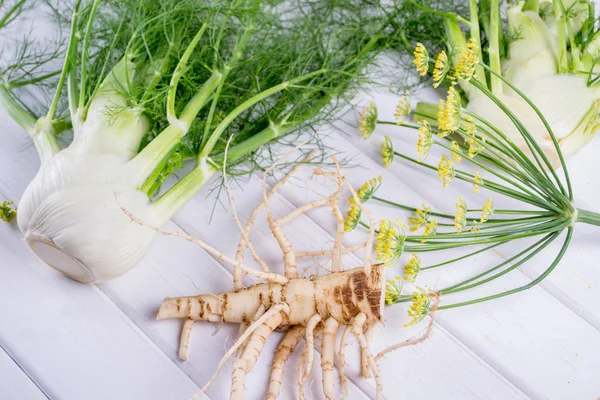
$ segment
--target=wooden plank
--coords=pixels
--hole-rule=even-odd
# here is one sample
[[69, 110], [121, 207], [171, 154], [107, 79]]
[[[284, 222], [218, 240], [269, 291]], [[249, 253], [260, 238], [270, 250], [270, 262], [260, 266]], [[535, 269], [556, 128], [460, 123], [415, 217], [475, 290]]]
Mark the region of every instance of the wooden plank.
[[[61, 276], [41, 263], [23, 244], [19, 233], [0, 226], [0, 274], [2, 278], [0, 282], [0, 315], [0, 343], [36, 383], [50, 398], [71, 399], [89, 399], [112, 398], [117, 399], [138, 398], [159, 399], [176, 396], [185, 397], [196, 390], [196, 385], [145, 337], [93, 286], [82, 285]], [[98, 381], [110, 384], [98, 385]]]
[[26, 399], [37, 400], [47, 400], [47, 398], [44, 394], [3, 349], [0, 348], [0, 376], [2, 377], [0, 380], [0, 400]]

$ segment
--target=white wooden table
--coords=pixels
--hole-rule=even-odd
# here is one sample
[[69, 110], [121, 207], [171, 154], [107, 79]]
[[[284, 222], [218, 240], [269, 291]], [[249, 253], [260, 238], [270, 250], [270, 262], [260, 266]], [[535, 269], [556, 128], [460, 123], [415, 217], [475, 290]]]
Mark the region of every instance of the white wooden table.
[[[187, 363], [176, 358], [181, 321], [155, 321], [156, 310], [164, 297], [231, 290], [231, 268], [182, 239], [160, 236], [144, 261], [130, 273], [109, 283], [87, 286], [69, 280], [44, 265], [27, 248], [15, 224], [0, 224], [0, 399], [186, 399], [208, 380], [226, 349], [236, 337], [237, 327], [195, 324]], [[433, 336], [421, 345], [392, 353], [382, 361], [385, 399], [596, 399], [600, 397], [600, 272], [600, 228], [577, 226], [573, 243], [559, 267], [539, 287], [501, 300], [438, 313]], [[396, 146], [415, 146], [414, 132], [394, 127], [380, 127], [370, 141], [364, 142], [350, 125], [339, 123], [340, 129], [326, 130], [325, 142], [361, 166], [344, 171], [356, 188], [367, 179], [381, 174], [384, 184], [379, 194], [415, 205], [424, 203], [453, 214], [457, 197], [462, 194], [468, 202], [483, 203], [489, 194], [473, 194], [469, 187], [456, 182], [443, 191], [436, 176], [398, 161], [389, 171], [382, 168], [379, 159], [380, 142], [385, 133], [394, 137]], [[240, 235], [227, 209], [215, 203], [207, 186], [167, 225], [203, 239], [232, 256]], [[18, 200], [40, 164], [26, 134], [2, 111], [0, 115], [0, 199]], [[600, 139], [596, 139], [568, 162], [579, 207], [598, 211]], [[330, 245], [335, 226], [329, 213], [318, 211], [299, 218], [285, 230], [299, 250], [318, 249]], [[524, 245], [516, 243], [490, 251], [456, 265], [421, 277], [428, 287], [435, 288], [496, 263]], [[402, 327], [407, 321], [405, 304], [385, 309], [386, 326], [377, 328], [373, 347], [375, 351], [423, 332], [424, 324], [409, 329]], [[558, 241], [534, 261], [467, 297], [523, 285], [541, 273], [557, 251]], [[280, 215], [305, 202], [312, 192], [305, 189], [312, 169], [307, 167], [272, 200], [273, 213]], [[264, 398], [274, 348], [281, 335], [273, 335], [248, 379], [247, 399]], [[358, 375], [357, 343], [353, 342], [347, 350], [351, 399], [375, 398], [375, 385]], [[262, 196], [259, 176], [234, 188], [240, 217], [243, 221]], [[254, 244], [272, 266], [280, 264], [280, 253], [262, 219], [253, 235]], [[282, 399], [297, 399], [296, 369], [300, 358], [298, 350], [286, 368]], [[203, 398], [228, 399], [230, 386], [229, 364]], [[307, 390], [309, 398], [322, 399], [318, 355], [315, 351], [315, 365]], [[375, 95], [382, 116], [390, 118], [397, 100], [391, 95]], [[370, 209], [377, 218], [407, 215], [370, 202]], [[359, 241], [360, 231], [346, 236], [346, 245]], [[356, 265], [360, 259], [350, 255], [344, 259], [348, 266]], [[422, 261], [433, 264], [441, 255], [425, 255]], [[399, 273], [401, 264], [388, 274]]]

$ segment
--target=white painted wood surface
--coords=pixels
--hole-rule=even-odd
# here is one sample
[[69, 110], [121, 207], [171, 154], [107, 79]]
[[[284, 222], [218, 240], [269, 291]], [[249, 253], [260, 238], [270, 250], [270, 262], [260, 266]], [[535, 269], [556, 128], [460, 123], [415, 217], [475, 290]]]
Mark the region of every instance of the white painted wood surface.
[[[195, 324], [187, 363], [177, 359], [180, 321], [155, 321], [155, 313], [163, 297], [231, 290], [231, 268], [191, 244], [172, 237], [158, 237], [150, 253], [137, 268], [115, 281], [90, 287], [73, 282], [49, 269], [29, 251], [15, 225], [0, 224], [0, 399], [186, 399], [206, 382], [238, 330], [233, 326]], [[385, 399], [557, 399], [597, 399], [600, 395], [600, 268], [599, 228], [578, 226], [572, 245], [560, 266], [540, 285], [523, 293], [497, 301], [439, 313], [432, 339], [418, 346], [392, 353], [382, 362]], [[344, 171], [355, 188], [371, 177], [382, 175], [384, 183], [379, 194], [414, 205], [427, 204], [453, 214], [456, 198], [462, 194], [468, 202], [481, 203], [487, 194], [476, 195], [456, 182], [444, 191], [434, 175], [399, 162], [387, 171], [379, 163], [380, 140], [388, 133], [399, 146], [414, 146], [414, 132], [395, 127], [380, 127], [369, 141], [362, 141], [353, 126], [340, 122], [337, 129], [324, 131], [326, 143], [361, 166]], [[167, 228], [187, 231], [233, 256], [240, 235], [226, 206], [215, 205], [208, 186], [180, 211]], [[0, 199], [18, 199], [38, 168], [38, 158], [25, 133], [0, 110]], [[596, 139], [568, 162], [579, 206], [598, 211], [600, 139]], [[284, 229], [298, 250], [320, 249], [330, 244], [335, 227], [328, 211], [317, 211], [301, 217]], [[491, 265], [523, 246], [516, 242], [423, 277], [428, 286], [434, 288]], [[406, 305], [385, 309], [386, 326], [377, 328], [373, 347], [375, 351], [421, 333], [424, 325], [406, 329]], [[310, 168], [306, 168], [275, 196], [271, 204], [275, 215], [282, 215], [313, 197]], [[554, 245], [526, 266], [468, 296], [497, 291], [526, 284], [542, 272], [558, 249]], [[247, 399], [264, 398], [273, 352], [280, 334], [273, 335], [248, 379]], [[374, 398], [375, 384], [359, 377], [357, 347], [354, 341], [347, 350], [351, 399]], [[239, 215], [243, 221], [261, 198], [260, 176], [233, 187]], [[280, 267], [280, 253], [263, 219], [258, 222], [252, 237], [258, 252], [275, 268]], [[298, 350], [286, 369], [282, 399], [297, 399], [296, 372], [299, 359]], [[204, 398], [227, 399], [230, 385], [229, 363]], [[318, 350], [308, 389], [309, 398], [322, 399]], [[397, 99], [386, 94], [373, 95], [383, 118], [390, 117]], [[373, 203], [368, 205], [377, 218], [407, 215]], [[347, 268], [359, 264], [361, 254], [344, 256]], [[346, 246], [357, 242], [362, 235], [358, 231], [345, 237]], [[319, 270], [319, 265], [307, 263], [309, 274]], [[422, 257], [432, 264], [440, 255]]]

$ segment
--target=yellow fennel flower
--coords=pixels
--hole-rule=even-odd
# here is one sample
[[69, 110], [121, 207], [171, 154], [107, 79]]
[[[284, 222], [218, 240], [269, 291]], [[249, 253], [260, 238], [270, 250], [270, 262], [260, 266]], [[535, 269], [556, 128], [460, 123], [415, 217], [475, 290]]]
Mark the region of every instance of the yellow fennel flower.
[[421, 261], [419, 256], [415, 253], [413, 253], [411, 258], [407, 264], [404, 269], [404, 278], [410, 282], [414, 282], [421, 268]]
[[493, 203], [491, 198], [488, 198], [488, 199], [484, 206], [482, 210], [482, 214], [480, 219], [480, 223], [482, 223], [486, 222], [493, 213], [494, 212], [493, 207]]
[[414, 58], [413, 62], [416, 66], [416, 70], [421, 76], [425, 76], [427, 74], [428, 70], [429, 56], [427, 51], [423, 44], [417, 43], [416, 47], [414, 51]]
[[[437, 232], [437, 228], [438, 224], [436, 220], [435, 219], [431, 219], [425, 226], [422, 236], [434, 236]], [[421, 239], [421, 243], [425, 243], [428, 239]]]
[[392, 164], [394, 157], [394, 151], [392, 142], [389, 136], [385, 136], [383, 141], [382, 143], [382, 147], [381, 151], [383, 164], [385, 168], [389, 168]]
[[459, 92], [451, 86], [448, 91], [446, 101], [440, 100], [438, 107], [438, 112], [437, 116], [438, 120], [438, 126], [440, 130], [439, 137], [444, 137], [460, 128], [461, 122], [461, 101]]
[[433, 74], [433, 87], [436, 88], [442, 83], [448, 72], [450, 67], [448, 62], [448, 58], [446, 53], [447, 52], [443, 51], [439, 53], [435, 63]]
[[407, 90], [404, 95], [400, 96], [399, 102], [395, 110], [394, 116], [396, 120], [396, 125], [401, 125], [406, 122], [411, 111], [411, 104], [409, 94]]
[[452, 156], [453, 160], [457, 162], [458, 163], [462, 161], [462, 158], [460, 154], [460, 148], [459, 144], [455, 141], [453, 141], [451, 142]]
[[397, 263], [403, 251], [406, 235], [404, 231], [404, 225], [402, 222], [396, 223], [384, 218], [380, 223], [380, 226], [376, 238], [377, 239], [375, 247], [376, 253], [379, 261], [383, 262], [388, 266], [392, 266]]
[[403, 284], [403, 278], [400, 276], [395, 276], [393, 280], [388, 280], [386, 284], [385, 301], [387, 305], [395, 304], [399, 299], [401, 295]]
[[433, 143], [433, 132], [430, 125], [427, 121], [420, 121], [421, 126], [419, 129], [417, 148], [419, 157], [418, 158], [419, 162], [424, 161], [429, 153], [431, 147]]
[[430, 296], [427, 294], [414, 291], [412, 298], [412, 302], [410, 307], [408, 311], [408, 315], [412, 320], [407, 324], [405, 324], [405, 327], [411, 326], [416, 324], [422, 320], [428, 315], [431, 310], [431, 303]]
[[465, 228], [467, 224], [467, 207], [465, 202], [463, 198], [460, 196], [456, 205], [456, 213], [454, 221], [454, 225], [457, 232], [462, 232]]
[[350, 206], [347, 217], [344, 223], [344, 230], [347, 232], [351, 231], [355, 229], [360, 219], [361, 213], [361, 209], [356, 203], [352, 197], [350, 200]]
[[473, 189], [475, 193], [479, 192], [484, 183], [483, 179], [478, 171], [476, 172], [475, 173], [473, 183]]
[[446, 188], [451, 181], [452, 181], [455, 176], [455, 170], [453, 162], [444, 154], [441, 159], [438, 165], [437, 171], [440, 179], [443, 183], [442, 187]]
[[369, 138], [375, 129], [377, 124], [378, 112], [376, 105], [372, 100], [360, 115], [359, 129], [363, 138], [365, 139]]
[[415, 231], [419, 230], [423, 226], [424, 226], [428, 223], [431, 212], [431, 208], [424, 205], [415, 211], [415, 215], [408, 218], [409, 226], [410, 231]]
[[476, 66], [479, 61], [478, 56], [478, 47], [474, 38], [471, 38], [467, 44], [466, 44], [465, 48], [457, 60], [453, 77], [455, 79], [462, 79], [467, 81], [471, 79], [474, 75]]
[[379, 188], [382, 184], [382, 180], [381, 176], [379, 176], [369, 180], [362, 185], [357, 192], [357, 196], [362, 204], [364, 203], [371, 199], [371, 198]]

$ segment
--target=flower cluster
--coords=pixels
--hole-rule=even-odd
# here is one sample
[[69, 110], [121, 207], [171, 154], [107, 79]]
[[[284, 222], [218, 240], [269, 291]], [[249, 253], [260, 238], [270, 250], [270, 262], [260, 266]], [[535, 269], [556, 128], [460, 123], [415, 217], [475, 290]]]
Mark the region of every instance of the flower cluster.
[[458, 79], [462, 79], [467, 81], [474, 77], [475, 71], [476, 66], [479, 61], [478, 54], [478, 46], [474, 38], [471, 38], [466, 45], [464, 50], [458, 58], [455, 65], [454, 70], [454, 74], [453, 76], [454, 80]]
[[452, 156], [453, 160], [459, 163], [462, 161], [461, 153], [460, 152], [460, 148], [459, 144], [455, 141], [452, 141], [451, 144]]
[[482, 214], [480, 219], [480, 223], [483, 223], [489, 219], [489, 218], [493, 213], [494, 212], [493, 207], [493, 203], [491, 198], [488, 198], [488, 199], [484, 206], [482, 210]]
[[411, 258], [407, 264], [404, 269], [404, 278], [410, 282], [414, 282], [421, 268], [421, 261], [419, 256], [415, 253], [413, 253]]
[[410, 231], [416, 231], [427, 224], [429, 220], [431, 213], [431, 208], [427, 206], [423, 205], [423, 206], [415, 211], [415, 215], [408, 218], [409, 225], [410, 227]]
[[454, 226], [457, 232], [462, 232], [465, 228], [467, 224], [467, 208], [465, 200], [460, 196], [456, 205], [456, 213], [454, 221]]
[[439, 100], [437, 120], [440, 132], [439, 136], [444, 137], [460, 128], [461, 122], [461, 101], [459, 92], [451, 86], [448, 91], [446, 100]]
[[475, 193], [479, 192], [484, 183], [483, 179], [478, 171], [476, 171], [473, 180], [473, 189]]
[[396, 120], [396, 125], [401, 125], [406, 122], [407, 119], [410, 114], [411, 110], [411, 104], [409, 94], [407, 90], [404, 95], [400, 96], [399, 102], [395, 110], [394, 116]]
[[418, 156], [419, 162], [424, 161], [428, 155], [431, 147], [433, 143], [433, 132], [430, 124], [424, 120], [419, 122], [420, 125], [417, 146], [418, 153], [419, 157]]
[[394, 157], [394, 151], [392, 142], [389, 136], [385, 136], [381, 146], [382, 146], [381, 151], [383, 164], [385, 168], [389, 168], [392, 165]]
[[369, 138], [376, 128], [378, 115], [378, 111], [375, 103], [372, 100], [360, 115], [359, 129], [363, 138], [365, 139]]
[[450, 68], [450, 66], [448, 62], [448, 58], [446, 53], [444, 50], [439, 53], [435, 63], [433, 74], [433, 87], [436, 88], [442, 83], [448, 72]]
[[456, 173], [453, 161], [448, 158], [444, 153], [438, 165], [437, 171], [440, 179], [443, 183], [442, 185], [445, 189], [448, 185], [454, 178]]
[[412, 297], [412, 303], [408, 311], [408, 315], [412, 320], [404, 326], [411, 326], [416, 324], [422, 320], [430, 313], [432, 305], [430, 297], [428, 294], [415, 291]]
[[[427, 237], [436, 235], [437, 231], [438, 224], [436, 220], [435, 219], [431, 219], [425, 226], [425, 228], [422, 234], [422, 236], [426, 236]], [[421, 243], [425, 243], [427, 239], [421, 239]]]
[[403, 251], [406, 235], [404, 229], [405, 225], [400, 221], [396, 223], [384, 218], [380, 223], [379, 230], [376, 237], [377, 241], [375, 247], [376, 253], [379, 260], [383, 262], [388, 266], [392, 266], [397, 263]]
[[5, 201], [0, 204], [0, 220], [9, 223], [15, 218], [17, 213], [17, 209], [14, 206], [14, 202], [12, 201]]
[[403, 284], [403, 280], [402, 276], [395, 276], [393, 280], [388, 280], [386, 284], [385, 301], [387, 305], [391, 305], [396, 303], [400, 298], [402, 290]]
[[[361, 204], [363, 204], [372, 198], [372, 197], [382, 184], [382, 180], [381, 176], [369, 180], [362, 185], [357, 192], [357, 196]], [[360, 219], [362, 211], [353, 196], [349, 200], [350, 206], [347, 217], [344, 224], [345, 231], [350, 231], [355, 229]]]
[[414, 53], [414, 58], [413, 62], [416, 66], [416, 70], [421, 76], [425, 76], [427, 74], [428, 70], [429, 56], [427, 51], [424, 45], [420, 43], [417, 43]]

